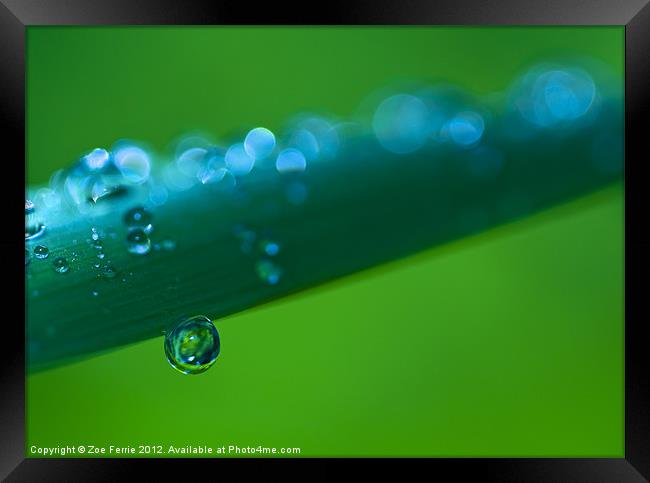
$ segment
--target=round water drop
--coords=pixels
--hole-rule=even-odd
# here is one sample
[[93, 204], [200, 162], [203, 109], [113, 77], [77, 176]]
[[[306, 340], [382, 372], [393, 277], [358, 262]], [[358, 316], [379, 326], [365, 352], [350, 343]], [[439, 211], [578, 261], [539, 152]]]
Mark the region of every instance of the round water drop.
[[447, 127], [449, 135], [456, 144], [463, 146], [469, 146], [475, 144], [481, 139], [485, 127], [483, 119], [478, 113], [468, 111], [459, 113], [452, 119], [448, 123]]
[[273, 241], [267, 240], [262, 240], [259, 244], [260, 251], [265, 254], [269, 256], [276, 256], [280, 252], [280, 248], [279, 244]]
[[292, 173], [301, 172], [306, 169], [306, 159], [302, 152], [294, 148], [287, 148], [279, 153], [276, 162], [276, 169], [281, 173]]
[[595, 85], [589, 76], [585, 73], [578, 71], [571, 73], [563, 71], [553, 71], [545, 75], [544, 83], [543, 94], [546, 105], [551, 114], [558, 120], [572, 120], [581, 116], [587, 112], [591, 105], [595, 97]]
[[372, 124], [374, 132], [380, 144], [386, 149], [397, 154], [412, 153], [423, 146], [429, 133], [429, 112], [425, 104], [417, 97], [406, 94], [397, 94], [383, 101], [376, 110]]
[[262, 260], [257, 263], [255, 268], [258, 275], [261, 280], [271, 285], [275, 285], [279, 282], [282, 275], [282, 270], [274, 263], [269, 260]]
[[275, 147], [276, 143], [274, 134], [269, 130], [263, 127], [259, 127], [251, 130], [247, 135], [244, 141], [244, 148], [246, 153], [254, 160], [260, 160], [264, 159], [270, 155]]
[[242, 176], [248, 174], [253, 168], [254, 164], [254, 160], [246, 151], [242, 143], [238, 143], [231, 146], [226, 153], [225, 158], [225, 164], [232, 174], [236, 176]]
[[33, 213], [34, 211], [34, 204], [33, 202], [29, 200], [25, 200], [25, 215], [29, 215]]
[[93, 289], [91, 292], [91, 295], [96, 297], [97, 295], [98, 297], [99, 293], [98, 291]]
[[67, 261], [64, 257], [58, 257], [53, 260], [53, 266], [55, 271], [59, 273], [67, 273], [69, 270], [69, 265]]
[[189, 177], [195, 177], [201, 169], [208, 154], [208, 150], [201, 147], [193, 147], [181, 153], [176, 162], [178, 168], [181, 173]]
[[184, 374], [198, 374], [204, 372], [214, 364], [220, 352], [220, 342], [219, 335], [212, 321], [205, 316], [199, 315], [181, 321], [170, 331], [165, 336], [164, 347], [167, 360], [173, 368]]
[[130, 146], [119, 149], [114, 155], [115, 164], [126, 181], [136, 184], [143, 184], [149, 177], [151, 168], [151, 164], [149, 156], [144, 150], [134, 146]]
[[138, 206], [131, 209], [126, 212], [123, 218], [124, 222], [128, 227], [139, 228], [145, 228], [151, 225], [153, 215], [147, 210], [143, 206]]
[[109, 263], [108, 263], [102, 267], [100, 275], [104, 278], [107, 279], [112, 279], [116, 277], [117, 275], [117, 270]]
[[110, 156], [107, 150], [101, 148], [97, 148], [93, 150], [83, 158], [84, 163], [88, 169], [93, 170], [101, 170], [108, 164]]
[[48, 257], [49, 255], [49, 250], [46, 246], [42, 245], [37, 245], [34, 249], [34, 254], [36, 258], [40, 259], [44, 259]]
[[135, 228], [130, 230], [126, 238], [127, 248], [129, 252], [134, 254], [143, 255], [149, 253], [151, 246], [151, 242], [147, 234], [143, 229], [139, 228]]

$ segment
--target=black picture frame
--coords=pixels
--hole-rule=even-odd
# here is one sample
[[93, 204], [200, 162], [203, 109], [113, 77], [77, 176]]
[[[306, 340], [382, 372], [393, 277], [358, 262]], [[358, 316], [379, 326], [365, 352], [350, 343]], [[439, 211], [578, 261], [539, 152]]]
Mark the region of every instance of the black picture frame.
[[[0, 366], [0, 477], [12, 481], [119, 481], [127, 478], [136, 469], [142, 469], [152, 476], [157, 472], [171, 477], [173, 468], [193, 464], [192, 471], [216, 471], [213, 465], [234, 466], [242, 477], [251, 463], [284, 468], [290, 463], [321, 471], [331, 467], [332, 460], [197, 460], [25, 459], [25, 374], [24, 327], [19, 321], [27, 307], [19, 307], [23, 289], [16, 281], [24, 277], [19, 248], [22, 244], [22, 197], [20, 185], [26, 175], [21, 164], [25, 157], [25, 31], [31, 25], [151, 25], [163, 24], [244, 25], [293, 24], [322, 25], [388, 25], [409, 24], [434, 25], [625, 25], [625, 150], [625, 254], [632, 263], [625, 263], [625, 452], [624, 458], [456, 459], [435, 458], [406, 460], [409, 467], [421, 466], [430, 476], [452, 471], [455, 479], [471, 478], [476, 481], [523, 482], [628, 482], [647, 481], [650, 476], [650, 388], [648, 339], [641, 301], [643, 284], [639, 282], [644, 265], [644, 243], [640, 242], [643, 216], [640, 212], [645, 191], [642, 187], [643, 143], [647, 135], [644, 129], [650, 86], [650, 0], [401, 0], [343, 0], [300, 4], [295, 2], [287, 4], [196, 0], [0, 0], [0, 120], [4, 141], [3, 189], [5, 222], [0, 242], [5, 264], [3, 289], [5, 308], [3, 324], [2, 348], [3, 360]], [[387, 462], [401, 464], [405, 460], [360, 460], [363, 466], [387, 467]], [[338, 460], [348, 466], [351, 460]], [[17, 312], [9, 311], [12, 303]]]

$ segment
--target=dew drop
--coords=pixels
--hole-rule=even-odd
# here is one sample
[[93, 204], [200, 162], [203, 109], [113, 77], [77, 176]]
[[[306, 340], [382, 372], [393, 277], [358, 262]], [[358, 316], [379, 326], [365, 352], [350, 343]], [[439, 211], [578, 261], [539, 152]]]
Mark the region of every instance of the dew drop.
[[257, 263], [255, 269], [260, 279], [270, 285], [275, 285], [279, 282], [282, 275], [282, 270], [274, 263], [269, 260], [262, 260]]
[[210, 368], [215, 362], [220, 352], [220, 342], [219, 335], [212, 321], [204, 316], [200, 315], [182, 320], [171, 330], [165, 334], [164, 346], [166, 358], [173, 368], [184, 374], [199, 374]]
[[135, 228], [140, 228], [144, 229], [150, 226], [152, 231], [153, 227], [151, 224], [153, 216], [150, 211], [141, 206], [138, 206], [131, 209], [126, 212], [123, 218], [124, 222], [128, 227]]
[[44, 259], [48, 257], [49, 255], [49, 250], [46, 246], [42, 245], [37, 245], [34, 249], [34, 254], [36, 258], [40, 259]]
[[96, 297], [97, 295], [98, 297], [99, 293], [97, 290], [92, 290], [91, 293], [91, 295]]
[[117, 275], [117, 271], [112, 265], [108, 264], [106, 264], [101, 270], [101, 277], [105, 278], [106, 279], [112, 279], [116, 277]]
[[147, 254], [151, 249], [151, 242], [147, 234], [143, 229], [139, 228], [133, 228], [128, 234], [126, 240], [127, 248], [130, 253], [141, 255]]
[[59, 273], [67, 273], [69, 270], [69, 265], [67, 261], [64, 257], [59, 257], [55, 259], [54, 258], [53, 264], [54, 270]]
[[259, 244], [259, 248], [262, 253], [271, 256], [275, 256], [279, 253], [280, 249], [279, 244], [273, 241], [269, 240], [262, 240]]

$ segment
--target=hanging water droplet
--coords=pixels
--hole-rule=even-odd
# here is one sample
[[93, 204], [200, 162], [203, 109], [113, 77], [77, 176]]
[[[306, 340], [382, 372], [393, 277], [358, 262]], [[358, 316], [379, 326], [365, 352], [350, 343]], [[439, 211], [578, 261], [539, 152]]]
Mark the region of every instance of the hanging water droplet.
[[53, 264], [54, 270], [59, 273], [67, 273], [69, 270], [69, 265], [67, 261], [64, 257], [59, 257], [55, 259], [54, 258]]
[[256, 263], [255, 269], [258, 275], [261, 280], [271, 285], [275, 285], [279, 282], [282, 275], [282, 269], [274, 263], [269, 260], [262, 260]]
[[40, 259], [44, 259], [48, 257], [49, 255], [49, 250], [46, 246], [42, 245], [37, 245], [34, 249], [34, 253], [36, 258]]
[[144, 230], [140, 228], [133, 228], [128, 234], [126, 240], [127, 248], [130, 253], [141, 255], [146, 254], [150, 251], [151, 247], [151, 242], [148, 236]]
[[166, 358], [173, 368], [184, 374], [198, 374], [204, 372], [212, 366], [220, 352], [220, 342], [219, 335], [212, 321], [201, 315], [181, 320], [172, 330], [166, 332], [164, 344]]

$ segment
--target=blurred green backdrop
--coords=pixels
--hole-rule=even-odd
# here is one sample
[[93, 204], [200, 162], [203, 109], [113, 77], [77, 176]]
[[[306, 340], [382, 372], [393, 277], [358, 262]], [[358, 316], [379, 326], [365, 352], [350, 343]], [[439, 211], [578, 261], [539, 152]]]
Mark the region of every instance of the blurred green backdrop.
[[[216, 322], [222, 337], [222, 355], [214, 368], [199, 377], [182, 377], [166, 364], [160, 337], [65, 367], [27, 377], [27, 446], [86, 445], [190, 444], [301, 447], [303, 456], [623, 456], [623, 187], [614, 187], [523, 221], [329, 284]], [[243, 126], [263, 125], [276, 130], [292, 114], [309, 109], [348, 117], [371, 92], [403, 79], [443, 79], [481, 95], [503, 90], [532, 62], [560, 57], [589, 56], [607, 65], [623, 84], [623, 27], [557, 28], [152, 28], [29, 27], [27, 37], [27, 172], [29, 184], [45, 183], [52, 172], [95, 146], [108, 146], [121, 137], [141, 140], [161, 151], [182, 134], [199, 129], [220, 138]]]

